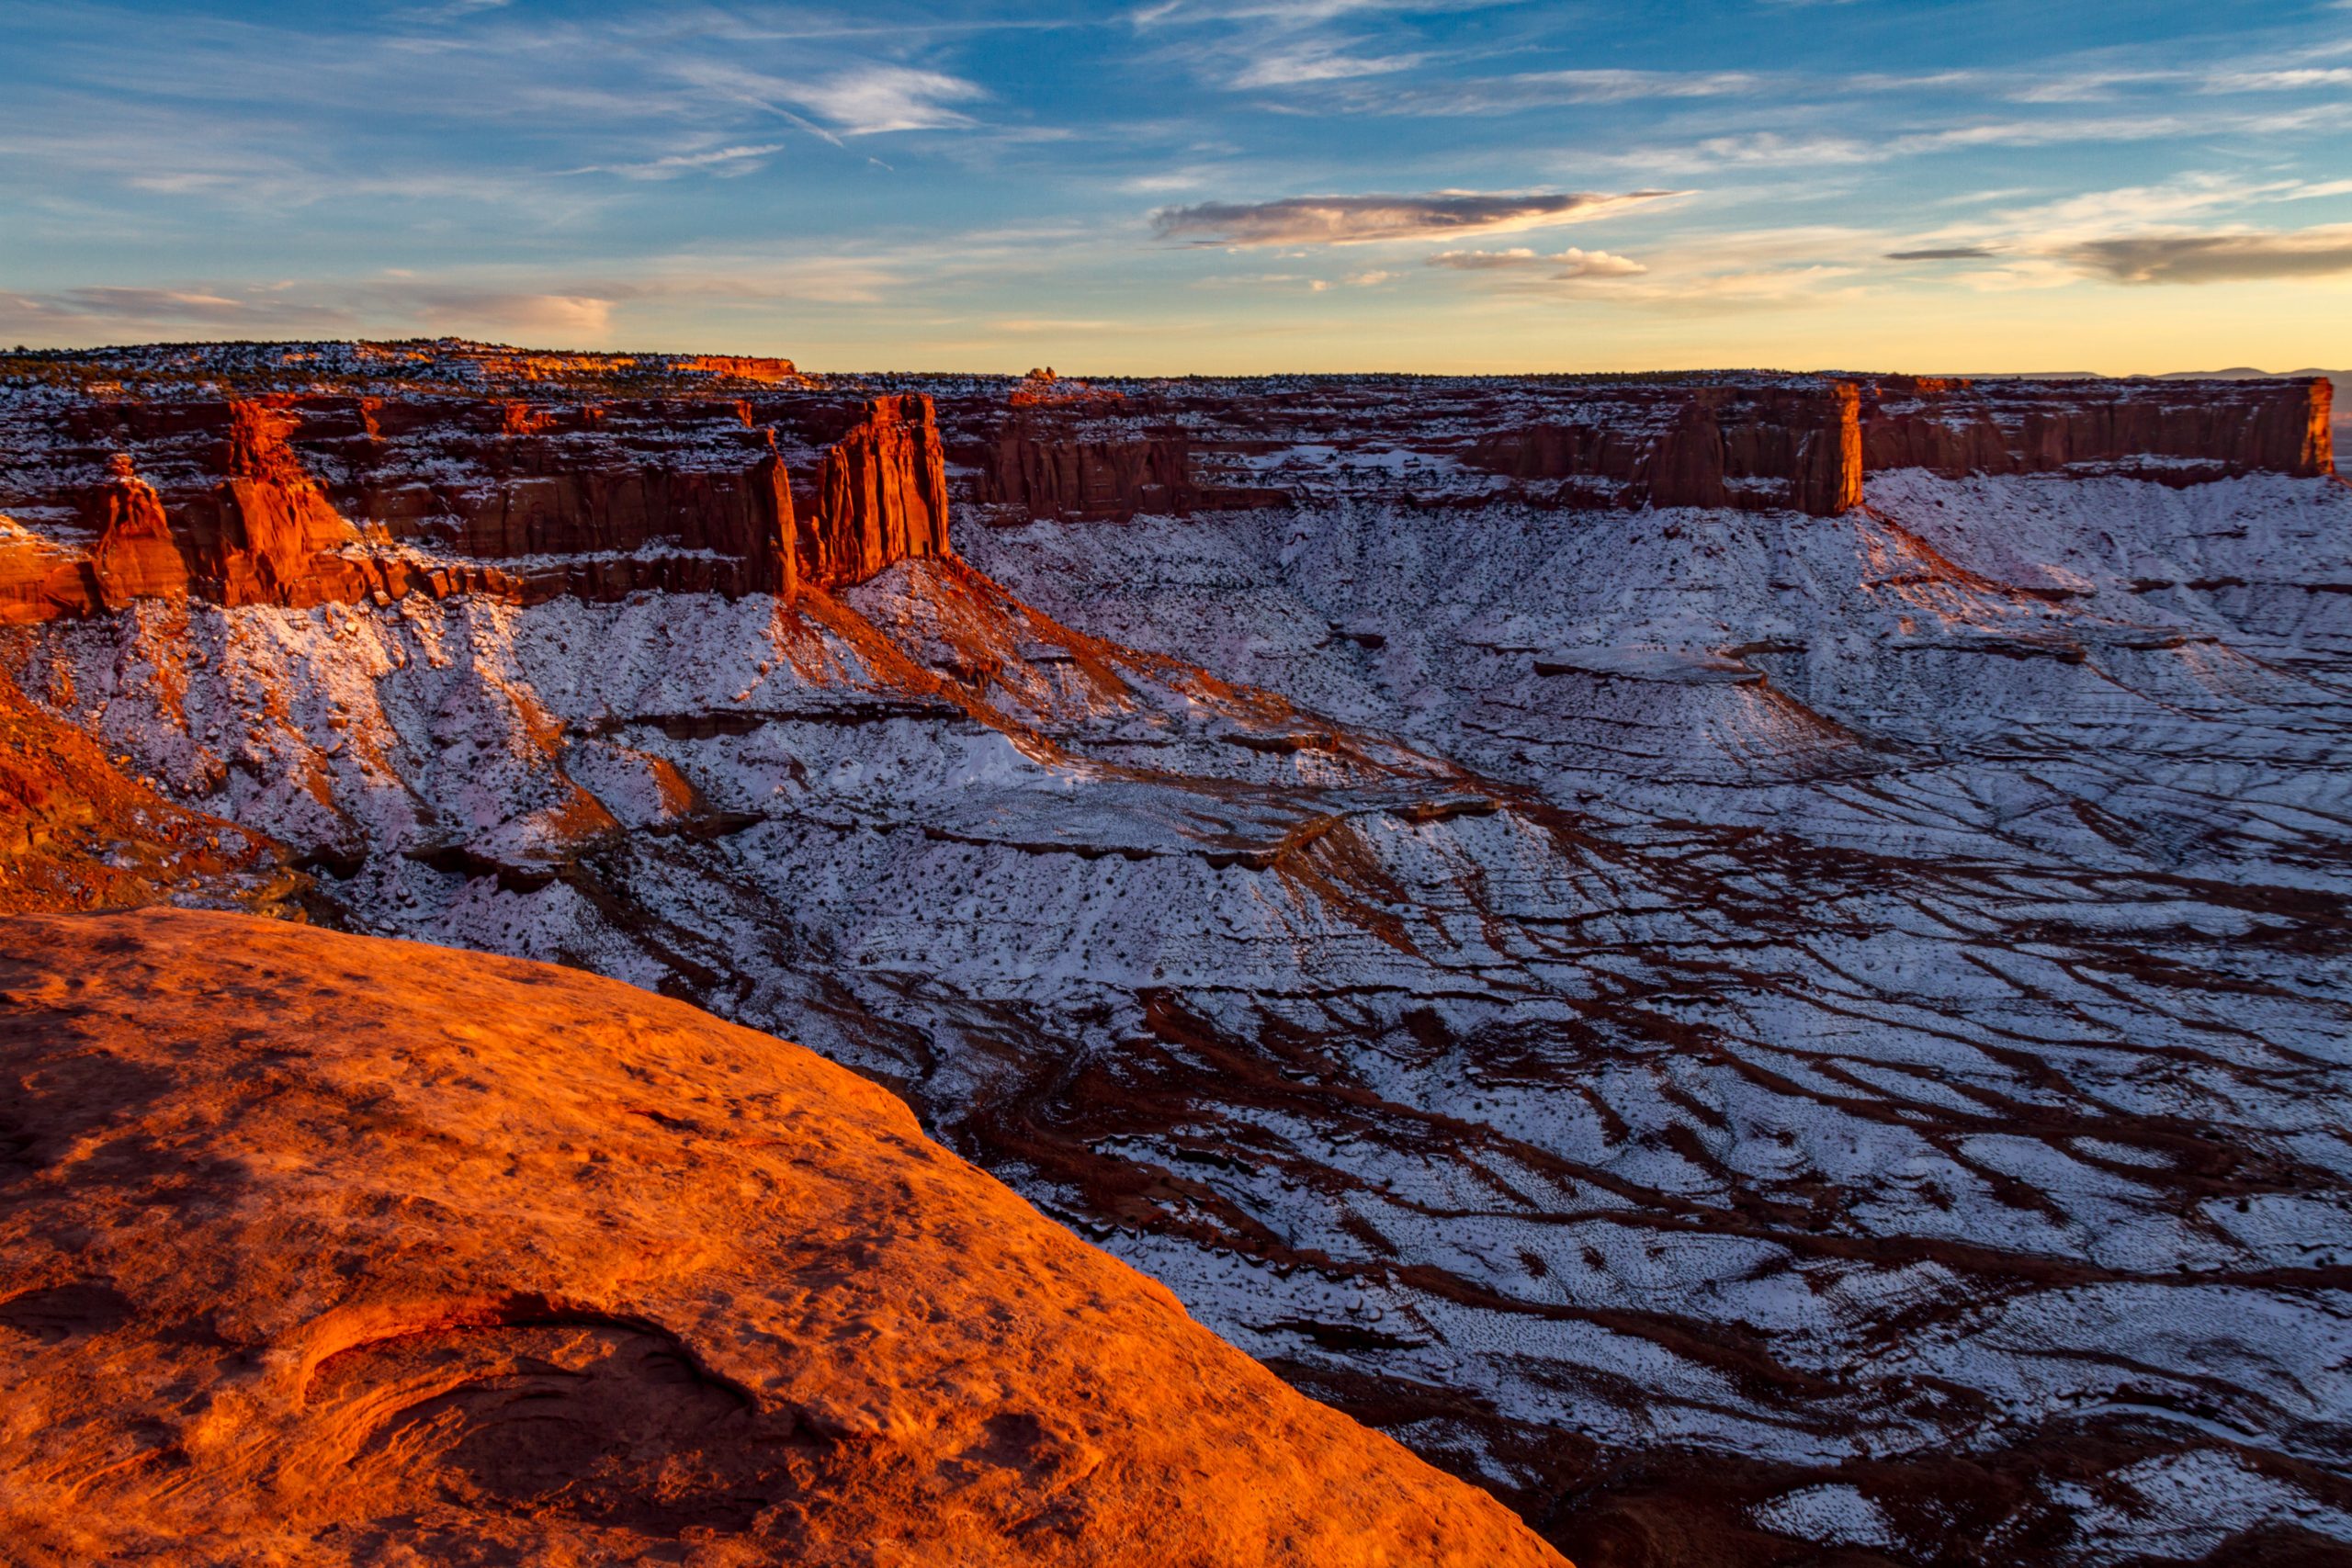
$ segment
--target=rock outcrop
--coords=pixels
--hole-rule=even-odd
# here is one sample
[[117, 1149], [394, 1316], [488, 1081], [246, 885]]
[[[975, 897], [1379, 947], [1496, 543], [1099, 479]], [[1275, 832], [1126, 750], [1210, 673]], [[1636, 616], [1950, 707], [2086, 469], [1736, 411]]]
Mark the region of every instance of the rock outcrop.
[[1850, 382], [1832, 381], [1812, 386], [1626, 388], [1616, 393], [1595, 417], [1582, 423], [1542, 423], [1498, 433], [1476, 441], [1466, 458], [1472, 465], [1523, 481], [1555, 481], [1555, 504], [1591, 506], [1688, 506], [1747, 510], [1787, 509], [1816, 515], [1835, 515], [1860, 503], [1862, 475], [1858, 390]]
[[1872, 384], [1862, 416], [1862, 454], [1870, 470], [1920, 467], [1945, 475], [2109, 471], [2179, 485], [2261, 471], [2315, 478], [2333, 472], [2332, 382], [2324, 378], [2299, 380], [1973, 381], [1968, 379], [1885, 377]]
[[127, 916], [19, 919], [0, 941], [0, 1474], [7, 1558], [30, 1568], [87, 1563], [626, 1562], [829, 1564], [1557, 1564], [1562, 1561], [1493, 1501], [1288, 1387], [1191, 1321], [1166, 1290], [1081, 1242], [932, 1142], [890, 1094], [806, 1052], [630, 987], [566, 970], [232, 916], [154, 909]]
[[[340, 514], [287, 443], [301, 417], [285, 405], [240, 400], [228, 405], [228, 425], [216, 463], [223, 478], [205, 495], [184, 500], [172, 536], [202, 597], [225, 605], [268, 604], [297, 606], [351, 597], [358, 576], [335, 553], [359, 540], [358, 531]], [[124, 515], [140, 519], [141, 538], [127, 558], [142, 562], [153, 556], [157, 520], [152, 490], [142, 499], [126, 463], [119, 482], [109, 487], [110, 527], [118, 497]], [[136, 576], [126, 575], [119, 589], [107, 589], [110, 603], [131, 596], [144, 586]], [[115, 536], [110, 533], [100, 544], [102, 558]]]
[[831, 448], [806, 454], [815, 471], [815, 505], [797, 510], [779, 434], [741, 400], [635, 400], [570, 405], [460, 399], [279, 395], [209, 402], [75, 404], [34, 435], [60, 477], [27, 476], [7, 486], [9, 504], [65, 513], [74, 526], [61, 536], [0, 524], [0, 625], [94, 614], [152, 598], [298, 607], [412, 594], [487, 593], [528, 604], [564, 596], [606, 601], [646, 591], [791, 596], [803, 586], [833, 590], [863, 581], [899, 560], [952, 556], [942, 445], [929, 399], [918, 395], [876, 399]]
[[846, 584], [865, 580], [897, 560], [945, 558], [954, 554], [947, 536], [948, 498], [943, 452], [932, 399], [920, 393], [874, 399], [864, 420], [826, 453], [817, 481], [817, 504], [808, 528], [797, 535], [801, 574], [810, 581]]
[[33, 624], [92, 613], [101, 603], [89, 553], [65, 546], [0, 515], [0, 626]]
[[767, 384], [795, 384], [804, 379], [792, 360], [774, 357], [730, 355], [692, 355], [678, 361], [678, 368], [685, 372], [710, 376], [717, 378]]
[[1125, 520], [1142, 513], [1184, 515], [1201, 506], [1203, 498], [1191, 475], [1189, 443], [1182, 434], [1097, 437], [1017, 420], [981, 449], [975, 486], [975, 498], [983, 504], [1018, 506], [1033, 518], [1061, 520]]

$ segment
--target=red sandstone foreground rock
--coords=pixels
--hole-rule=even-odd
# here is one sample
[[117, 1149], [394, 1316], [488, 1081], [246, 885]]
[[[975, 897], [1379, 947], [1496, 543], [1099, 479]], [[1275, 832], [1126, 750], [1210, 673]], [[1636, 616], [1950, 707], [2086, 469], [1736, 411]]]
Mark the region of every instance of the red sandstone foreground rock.
[[1560, 1561], [1495, 1503], [1290, 1389], [1187, 1318], [1166, 1290], [1080, 1242], [927, 1139], [898, 1100], [807, 1052], [635, 988], [560, 969], [225, 915], [155, 910], [128, 916], [21, 918], [0, 935], [0, 1525], [10, 1562], [304, 1563], [419, 1562], [1506, 1564]]

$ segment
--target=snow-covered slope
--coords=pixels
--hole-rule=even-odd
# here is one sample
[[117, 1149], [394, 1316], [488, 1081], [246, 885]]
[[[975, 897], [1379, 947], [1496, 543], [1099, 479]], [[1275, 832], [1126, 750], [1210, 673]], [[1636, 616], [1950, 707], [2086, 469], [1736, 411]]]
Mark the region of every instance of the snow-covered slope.
[[1094, 522], [957, 521], [958, 561], [910, 560], [838, 593], [506, 603], [467, 594], [294, 609], [163, 601], [4, 634], [28, 694], [90, 728], [175, 796], [309, 855], [323, 910], [361, 929], [583, 964], [798, 1039], [898, 1087], [955, 1145], [1174, 1290], [1201, 1319], [1295, 1380], [1501, 1492], [1580, 1562], [2177, 1562], [2352, 1540], [2352, 987], [2345, 981], [2352, 825], [2352, 489], [2265, 472], [2178, 487], [2120, 475], [1871, 473], [1859, 510], [1574, 509], [1464, 479], [1443, 507], [1419, 505], [1444, 457], [1377, 462], [1340, 438], [1245, 455], [1285, 504]]

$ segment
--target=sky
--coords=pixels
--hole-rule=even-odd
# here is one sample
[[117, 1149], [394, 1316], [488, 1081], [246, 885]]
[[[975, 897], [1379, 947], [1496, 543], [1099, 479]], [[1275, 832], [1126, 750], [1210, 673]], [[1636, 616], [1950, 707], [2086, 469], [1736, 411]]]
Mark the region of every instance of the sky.
[[1676, 5], [1374, 0], [602, 5], [462, 0], [411, 6], [8, 3], [0, 8], [0, 344], [61, 346], [164, 340], [460, 334], [548, 347], [780, 354], [812, 368], [1149, 374], [1369, 370], [1511, 372], [1743, 367], [2121, 373], [2352, 366], [2352, 0], [1700, 0]]

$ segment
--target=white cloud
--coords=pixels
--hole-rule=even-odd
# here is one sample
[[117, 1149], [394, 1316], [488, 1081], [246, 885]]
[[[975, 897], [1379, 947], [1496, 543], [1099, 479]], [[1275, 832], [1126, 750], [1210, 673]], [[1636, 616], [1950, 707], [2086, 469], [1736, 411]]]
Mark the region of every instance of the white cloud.
[[1409, 70], [1422, 61], [1419, 55], [1370, 56], [1351, 54], [1337, 45], [1312, 43], [1264, 54], [1244, 64], [1230, 79], [1230, 85], [1238, 89], [1286, 86], [1317, 82], [1348, 80]]
[[1197, 189], [1208, 183], [1209, 176], [1206, 171], [1196, 169], [1179, 169], [1156, 174], [1132, 176], [1119, 183], [1119, 189], [1142, 194], [1166, 193]]
[[1467, 116], [1498, 114], [1554, 105], [1609, 104], [1650, 99], [1688, 99], [1718, 97], [1754, 93], [1766, 85], [1768, 79], [1740, 72], [1689, 73], [1621, 69], [1580, 69], [1470, 78], [1356, 103], [1351, 107], [1374, 112], [1430, 116]]
[[780, 95], [808, 108], [848, 135], [868, 135], [908, 130], [955, 129], [973, 124], [969, 117], [945, 106], [985, 98], [988, 93], [976, 84], [935, 71], [876, 64], [842, 71], [808, 85], [786, 85]]
[[2200, 91], [2211, 93], [2274, 91], [2300, 91], [2352, 86], [2352, 68], [2341, 67], [2321, 68], [2295, 68], [2222, 71], [2209, 74], [2200, 85]]
[[1563, 267], [1555, 276], [1563, 278], [1580, 277], [1617, 277], [1641, 275], [1649, 270], [1644, 265], [1628, 257], [1605, 251], [1586, 251], [1573, 246], [1551, 258]]

